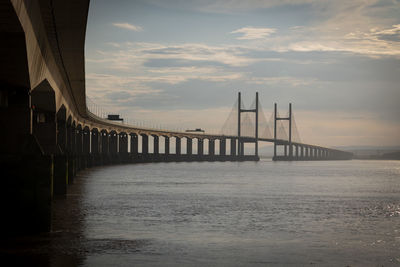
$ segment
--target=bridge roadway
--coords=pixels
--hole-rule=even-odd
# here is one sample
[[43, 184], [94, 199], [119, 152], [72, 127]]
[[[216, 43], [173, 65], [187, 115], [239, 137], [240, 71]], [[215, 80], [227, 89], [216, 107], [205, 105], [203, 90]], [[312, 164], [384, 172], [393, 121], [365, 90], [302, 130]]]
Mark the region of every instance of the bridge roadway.
[[[102, 119], [89, 112], [86, 106], [84, 56], [84, 46], [89, 0], [5, 0], [0, 3], [1, 33], [0, 52], [0, 161], [2, 184], [0, 193], [2, 208], [1, 232], [6, 235], [24, 232], [48, 231], [51, 226], [51, 199], [56, 195], [66, 195], [67, 185], [73, 183], [76, 172], [86, 167], [94, 165], [127, 162], [212, 160], [258, 160], [258, 156], [245, 156], [242, 151], [237, 153], [239, 145], [245, 142], [254, 142], [254, 139], [241, 137], [175, 132], [132, 127]], [[343, 157], [340, 151], [303, 144], [291, 143], [297, 153], [283, 155], [274, 159], [333, 159]], [[260, 139], [259, 141], [275, 142], [287, 148], [288, 142], [283, 140]], [[169, 153], [170, 138], [175, 138], [176, 154]], [[187, 139], [186, 153], [181, 153], [181, 138]], [[164, 153], [159, 153], [159, 139], [164, 137]], [[197, 139], [197, 154], [192, 153], [192, 139]], [[215, 154], [215, 140], [219, 140], [219, 155]], [[204, 142], [208, 138], [208, 154], [204, 153]], [[153, 152], [149, 151], [149, 136], [153, 141]], [[139, 154], [139, 135], [142, 140], [142, 150]], [[226, 141], [230, 142], [230, 150], [227, 154]]]

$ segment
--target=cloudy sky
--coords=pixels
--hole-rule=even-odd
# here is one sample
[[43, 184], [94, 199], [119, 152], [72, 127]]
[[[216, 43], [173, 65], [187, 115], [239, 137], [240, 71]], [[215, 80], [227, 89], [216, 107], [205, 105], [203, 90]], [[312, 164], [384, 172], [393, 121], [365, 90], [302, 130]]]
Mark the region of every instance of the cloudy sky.
[[339, 0], [335, 1], [291, 0], [163, 0], [127, 0], [123, 1], [91, 0], [88, 23], [86, 45], [86, 81], [87, 93], [91, 100], [108, 111], [119, 112], [131, 121], [148, 121], [148, 125], [165, 125], [182, 128], [202, 128], [216, 132], [224, 122], [236, 100], [238, 91], [242, 92], [245, 104], [250, 105], [257, 90], [267, 118], [272, 113], [273, 103], [277, 101], [280, 113], [286, 114], [288, 102], [292, 102], [298, 129], [304, 142], [331, 146], [352, 145], [385, 146], [400, 145], [400, 0]]

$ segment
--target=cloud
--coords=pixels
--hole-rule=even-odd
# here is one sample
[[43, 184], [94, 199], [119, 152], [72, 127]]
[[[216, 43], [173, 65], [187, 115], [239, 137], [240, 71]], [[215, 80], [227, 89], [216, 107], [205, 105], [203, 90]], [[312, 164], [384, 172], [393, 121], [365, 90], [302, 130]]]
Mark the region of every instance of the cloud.
[[113, 23], [113, 26], [120, 28], [129, 30], [137, 32], [143, 31], [142, 27], [140, 26], [135, 25], [127, 23]]
[[262, 28], [248, 27], [244, 27], [237, 30], [230, 32], [233, 33], [239, 33], [243, 34], [242, 36], [238, 37], [237, 38], [237, 39], [242, 40], [249, 40], [262, 39], [266, 38], [277, 31], [273, 28]]
[[302, 78], [304, 79], [294, 77], [286, 76], [282, 76], [280, 77], [249, 77], [247, 81], [247, 83], [251, 84], [264, 85], [270, 85], [283, 84], [287, 85], [288, 84], [294, 87], [310, 85], [318, 81], [315, 79], [310, 79]]

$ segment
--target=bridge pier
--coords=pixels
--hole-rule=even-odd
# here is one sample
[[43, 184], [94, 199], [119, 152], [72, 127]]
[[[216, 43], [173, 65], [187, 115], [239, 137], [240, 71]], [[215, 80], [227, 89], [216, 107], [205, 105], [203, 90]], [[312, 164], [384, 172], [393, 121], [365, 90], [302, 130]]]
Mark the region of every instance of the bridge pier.
[[223, 138], [221, 139], [220, 140], [219, 155], [224, 156], [226, 155], [226, 140], [227, 139]]
[[[29, 76], [25, 88], [24, 71], [20, 70], [20, 85], [15, 87], [11, 85], [3, 84], [0, 90], [1, 99], [0, 104], [0, 135], [1, 139], [0, 146], [0, 166], [2, 182], [0, 196], [0, 201], [2, 216], [0, 221], [3, 237], [19, 233], [28, 233], [46, 231], [50, 231], [51, 205], [54, 189], [54, 155], [61, 152], [57, 143], [57, 130], [54, 101], [54, 97], [47, 102], [43, 99], [31, 101], [31, 97], [29, 93]], [[7, 69], [13, 66], [17, 61], [26, 60], [26, 47], [18, 45], [15, 47], [8, 47], [8, 50], [1, 53], [1, 61], [9, 59]], [[34, 103], [37, 107], [34, 113], [30, 105]], [[22, 48], [21, 54], [17, 55], [13, 52]], [[62, 172], [62, 165], [57, 166], [57, 171]], [[23, 32], [20, 40], [24, 40]], [[8, 40], [3, 40], [7, 45]], [[20, 35], [16, 32], [15, 37]]]
[[68, 160], [69, 164], [68, 166], [69, 180], [69, 184], [72, 184], [77, 171], [76, 162], [76, 133], [75, 122], [71, 122], [73, 123], [68, 123], [69, 125], [67, 133], [68, 151]]
[[153, 154], [155, 158], [156, 161], [159, 161], [159, 136], [157, 135], [152, 135], [153, 137]]
[[142, 138], [142, 156], [144, 160], [147, 160], [149, 151], [148, 147], [149, 145], [148, 135], [146, 134], [141, 134]]
[[93, 128], [91, 131], [91, 154], [92, 166], [97, 166], [101, 164], [102, 162], [100, 155], [99, 156], [100, 150], [100, 144], [99, 140], [100, 140], [99, 132], [97, 128]]
[[176, 144], [175, 148], [176, 147], [175, 153], [177, 156], [181, 155], [181, 138], [179, 137], [175, 137]]
[[236, 140], [235, 138], [231, 138], [230, 149], [230, 155], [232, 156], [236, 156]]
[[165, 147], [164, 151], [166, 152], [164, 152], [165, 160], [168, 161], [170, 156], [170, 138], [168, 136], [164, 136], [164, 141]]
[[128, 136], [126, 132], [120, 132], [118, 135], [118, 143], [119, 149], [118, 151], [119, 161], [123, 163], [127, 163], [129, 162], [128, 147]]
[[198, 147], [197, 149], [198, 153], [197, 154], [200, 159], [204, 154], [204, 140], [199, 138], [198, 139], [198, 144], [197, 142]]
[[76, 149], [76, 171], [78, 171], [82, 169], [82, 165], [83, 147], [83, 135], [81, 123], [80, 125], [79, 123], [76, 129], [75, 141]]
[[193, 143], [192, 138], [187, 137], [186, 154], [191, 157], [192, 155]]
[[117, 132], [113, 130], [109, 134], [109, 152], [110, 162], [116, 164], [114, 163], [118, 163], [118, 137]]
[[100, 151], [101, 155], [101, 162], [103, 165], [108, 164], [110, 163], [109, 154], [109, 135], [107, 131], [108, 130], [101, 130], [100, 133], [100, 137], [101, 147]]
[[209, 139], [208, 146], [208, 155], [210, 156], [214, 156], [215, 154], [215, 140], [213, 139]]
[[83, 149], [83, 155], [82, 160], [83, 168], [91, 167], [90, 154], [90, 134], [91, 136], [90, 130], [88, 126], [85, 126], [83, 130], [83, 137], [82, 135], [83, 146], [82, 151]]
[[130, 133], [130, 154], [131, 160], [132, 162], [136, 162], [138, 159], [138, 135], [135, 133]]
[[54, 178], [53, 191], [55, 195], [64, 195], [67, 193], [68, 177], [68, 168], [67, 145], [68, 147], [67, 140], [67, 134], [66, 115], [66, 111], [64, 106], [62, 106], [57, 113], [56, 117], [57, 117], [57, 150], [56, 154], [54, 158]]

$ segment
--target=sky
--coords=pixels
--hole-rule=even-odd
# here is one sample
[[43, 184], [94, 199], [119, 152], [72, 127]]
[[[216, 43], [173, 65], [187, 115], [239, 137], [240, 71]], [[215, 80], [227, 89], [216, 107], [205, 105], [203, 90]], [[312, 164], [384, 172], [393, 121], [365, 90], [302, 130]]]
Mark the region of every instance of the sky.
[[292, 103], [298, 130], [303, 142], [327, 146], [400, 146], [400, 0], [334, 0], [272, 0], [268, 1], [256, 0], [123, 0], [119, 1], [91, 0], [90, 5], [85, 48], [86, 66], [86, 87], [90, 107], [95, 112], [119, 113], [130, 122], [147, 126], [185, 129], [202, 128], [210, 132], [218, 132], [230, 113], [240, 90], [245, 105], [250, 106], [257, 91], [266, 117], [269, 118], [273, 111], [273, 103], [277, 103], [280, 114], [287, 114], [288, 103]]

